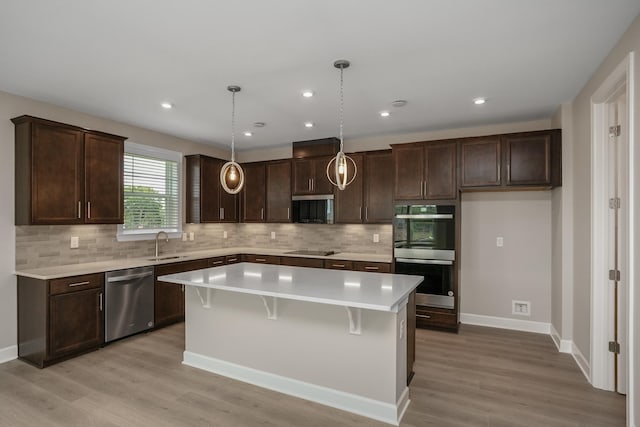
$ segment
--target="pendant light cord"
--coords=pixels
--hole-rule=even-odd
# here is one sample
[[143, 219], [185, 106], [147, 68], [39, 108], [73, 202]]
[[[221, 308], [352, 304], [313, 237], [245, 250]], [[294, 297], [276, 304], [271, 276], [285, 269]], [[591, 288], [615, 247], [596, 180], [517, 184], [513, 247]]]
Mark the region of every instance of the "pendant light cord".
[[235, 160], [234, 150], [235, 140], [235, 97], [236, 93], [234, 90], [232, 93], [232, 118], [231, 122], [232, 126], [232, 137], [231, 146], [232, 150], [231, 157], [231, 161], [234, 162]]
[[339, 131], [340, 135], [340, 152], [343, 152], [343, 124], [344, 108], [343, 85], [343, 74], [344, 68], [342, 65], [340, 68], [340, 127]]

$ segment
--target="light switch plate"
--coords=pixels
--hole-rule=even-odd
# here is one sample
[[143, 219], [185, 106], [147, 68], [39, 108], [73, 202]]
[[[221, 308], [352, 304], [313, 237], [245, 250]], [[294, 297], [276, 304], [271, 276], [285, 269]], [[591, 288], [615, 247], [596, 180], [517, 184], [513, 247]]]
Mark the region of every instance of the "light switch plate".
[[227, 231], [223, 231], [223, 238], [226, 239], [228, 238], [228, 234]]
[[182, 241], [187, 241], [188, 239], [187, 234], [188, 233], [184, 232], [182, 234]]
[[373, 242], [375, 243], [379, 243], [379, 235], [380, 234], [376, 233], [374, 234], [373, 235]]
[[72, 236], [70, 240], [70, 248], [73, 249], [78, 248], [79, 246], [79, 237], [77, 236]]
[[192, 241], [193, 241], [195, 237], [195, 233], [192, 231], [193, 232], [189, 232], [189, 240]]
[[276, 235], [275, 231], [272, 231], [271, 234], [271, 239], [276, 239]]
[[499, 247], [503, 247], [504, 245], [504, 241], [503, 237], [497, 237], [496, 240], [496, 246]]

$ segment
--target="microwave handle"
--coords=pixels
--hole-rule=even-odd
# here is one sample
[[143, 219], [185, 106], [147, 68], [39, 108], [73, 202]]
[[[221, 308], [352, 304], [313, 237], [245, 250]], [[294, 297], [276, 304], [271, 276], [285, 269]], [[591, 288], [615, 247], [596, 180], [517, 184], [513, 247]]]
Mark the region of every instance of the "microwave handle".
[[453, 261], [449, 260], [443, 260], [421, 259], [400, 258], [396, 258], [395, 261], [398, 262], [417, 264], [421, 264], [442, 265], [453, 265]]
[[395, 218], [400, 219], [453, 219], [453, 215], [451, 214], [397, 214], [396, 213]]

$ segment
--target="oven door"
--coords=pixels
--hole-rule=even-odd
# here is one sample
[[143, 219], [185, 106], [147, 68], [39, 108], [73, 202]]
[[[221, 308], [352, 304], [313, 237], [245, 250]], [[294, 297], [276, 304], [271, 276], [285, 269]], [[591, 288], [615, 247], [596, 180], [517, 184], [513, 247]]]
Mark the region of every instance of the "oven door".
[[395, 258], [395, 272], [399, 274], [406, 274], [423, 276], [424, 280], [416, 290], [416, 304], [420, 306], [429, 306], [450, 309], [454, 309], [454, 283], [453, 278], [454, 264], [453, 260], [420, 259], [404, 258]]

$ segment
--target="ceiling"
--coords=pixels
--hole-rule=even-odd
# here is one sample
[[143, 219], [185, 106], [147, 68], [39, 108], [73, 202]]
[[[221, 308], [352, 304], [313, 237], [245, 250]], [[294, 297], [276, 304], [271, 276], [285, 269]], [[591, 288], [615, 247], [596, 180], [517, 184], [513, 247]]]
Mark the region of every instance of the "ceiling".
[[[208, 0], [118, 0], [101, 2], [81, 0], [3, 0], [0, 15], [0, 90], [203, 143], [228, 146], [231, 138], [231, 95], [225, 88], [232, 83], [243, 88], [236, 98], [237, 126], [236, 149], [246, 150], [338, 135], [339, 71], [332, 66], [335, 59], [350, 59], [352, 66], [344, 71], [344, 139], [549, 118], [560, 104], [573, 99], [640, 11], [639, 0], [393, 0], [275, 0], [212, 1]], [[485, 105], [477, 106], [471, 101], [477, 97], [487, 97]], [[302, 98], [302, 89], [313, 89], [315, 97]], [[392, 100], [407, 100], [405, 107], [391, 107]], [[164, 110], [160, 103], [171, 102], [175, 108]], [[253, 128], [254, 121], [267, 123], [264, 128]], [[383, 109], [392, 113], [386, 119], [378, 115]], [[315, 123], [314, 128], [304, 128], [306, 120]], [[245, 129], [255, 133], [250, 137], [243, 136]]]

